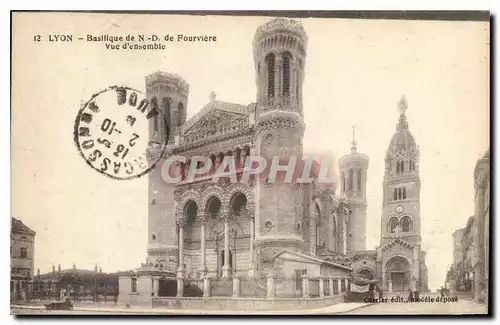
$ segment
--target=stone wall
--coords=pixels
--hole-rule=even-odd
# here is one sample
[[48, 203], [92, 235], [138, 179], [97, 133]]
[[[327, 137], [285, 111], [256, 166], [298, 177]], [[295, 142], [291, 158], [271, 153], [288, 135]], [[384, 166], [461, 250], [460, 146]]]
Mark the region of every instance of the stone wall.
[[193, 309], [229, 310], [289, 310], [300, 309], [319, 308], [335, 304], [344, 302], [343, 294], [331, 297], [315, 298], [244, 298], [222, 297], [200, 298], [166, 298], [160, 297], [152, 299], [153, 308]]

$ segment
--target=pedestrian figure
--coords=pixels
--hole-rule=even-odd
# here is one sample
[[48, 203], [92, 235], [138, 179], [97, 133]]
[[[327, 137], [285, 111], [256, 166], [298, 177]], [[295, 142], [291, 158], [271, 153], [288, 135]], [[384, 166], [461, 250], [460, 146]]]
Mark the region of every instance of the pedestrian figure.
[[418, 289], [419, 288], [415, 289], [414, 295], [414, 299], [417, 303], [419, 299], [419, 293]]
[[383, 299], [383, 291], [381, 287], [378, 287], [379, 299]]
[[409, 291], [408, 302], [413, 302], [413, 292], [410, 288]]
[[444, 289], [442, 285], [440, 291], [441, 297], [444, 297], [445, 295]]

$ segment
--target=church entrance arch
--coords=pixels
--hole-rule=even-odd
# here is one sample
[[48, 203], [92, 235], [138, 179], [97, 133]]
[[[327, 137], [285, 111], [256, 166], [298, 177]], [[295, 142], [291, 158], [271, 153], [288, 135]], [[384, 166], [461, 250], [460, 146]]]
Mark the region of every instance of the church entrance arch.
[[409, 291], [411, 283], [410, 280], [411, 274], [411, 269], [409, 261], [405, 257], [401, 256], [394, 256], [387, 261], [385, 270], [387, 275], [388, 275], [389, 287], [392, 287], [392, 292], [398, 292]]

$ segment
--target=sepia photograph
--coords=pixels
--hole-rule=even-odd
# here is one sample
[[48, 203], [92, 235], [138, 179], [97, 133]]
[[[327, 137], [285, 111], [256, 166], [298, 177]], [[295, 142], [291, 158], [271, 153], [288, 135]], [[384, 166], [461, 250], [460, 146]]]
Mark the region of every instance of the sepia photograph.
[[485, 316], [491, 313], [490, 254], [490, 12], [354, 12], [316, 11], [204, 12], [42, 12], [12, 11], [11, 16], [11, 116], [10, 315], [165, 315], [354, 315], [414, 315]]

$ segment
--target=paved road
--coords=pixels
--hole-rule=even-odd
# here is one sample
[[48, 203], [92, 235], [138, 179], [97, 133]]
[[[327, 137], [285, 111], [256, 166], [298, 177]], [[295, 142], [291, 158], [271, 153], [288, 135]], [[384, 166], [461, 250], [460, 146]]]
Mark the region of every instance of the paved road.
[[[456, 302], [426, 302], [416, 303], [394, 302], [368, 304], [350, 303], [338, 304], [323, 308], [300, 311], [291, 311], [283, 312], [283, 314], [288, 314], [295, 313], [300, 314], [361, 315], [395, 315], [422, 314], [426, 315], [433, 314], [448, 314], [452, 315], [467, 314], [487, 314], [487, 306], [484, 304], [478, 304], [468, 300], [460, 300]], [[90, 310], [83, 308], [77, 308], [71, 311], [49, 311], [42, 309], [34, 309], [12, 308], [10, 314], [17, 315], [85, 315], [91, 314], [96, 315], [107, 315], [120, 314], [120, 308], [115, 311], [111, 308], [105, 309], [94, 308]], [[157, 309], [151, 310], [131, 310], [125, 311], [129, 314], [147, 314], [166, 315], [189, 314], [206, 314], [202, 312], [191, 313], [187, 310], [161, 310]], [[265, 314], [269, 312], [256, 312], [259, 314]], [[233, 314], [229, 310], [227, 314]]]
[[377, 303], [361, 308], [343, 313], [341, 314], [356, 315], [381, 315], [427, 314], [452, 314], [456, 315], [463, 314], [487, 314], [487, 305], [475, 303], [469, 300], [460, 300], [456, 302], [427, 302], [413, 303], [397, 302], [393, 303], [389, 302], [385, 303]]

